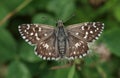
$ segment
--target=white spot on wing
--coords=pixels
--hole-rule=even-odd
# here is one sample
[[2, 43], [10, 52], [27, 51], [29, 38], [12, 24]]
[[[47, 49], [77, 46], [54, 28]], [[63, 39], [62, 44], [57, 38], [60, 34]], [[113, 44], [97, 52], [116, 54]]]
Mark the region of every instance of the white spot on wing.
[[79, 57], [80, 58], [82, 58], [81, 54]]
[[79, 33], [76, 33], [77, 36]]
[[35, 36], [38, 37], [38, 33], [35, 33]]
[[44, 35], [45, 36], [47, 36], [46, 32]]
[[84, 30], [84, 26], [82, 26], [82, 30]]
[[49, 55], [51, 55], [51, 52], [49, 52]]
[[100, 36], [100, 34], [97, 35]]
[[41, 31], [41, 27], [40, 26], [38, 31]]
[[88, 35], [88, 32], [86, 32], [86, 35]]
[[78, 43], [75, 44], [76, 48], [77, 47], [81, 45]]
[[95, 39], [98, 39], [98, 37], [95, 37]]
[[74, 59], [74, 57], [70, 57], [70, 59]]
[[29, 34], [27, 31], [26, 34]]
[[97, 28], [96, 27], [95, 23], [96, 24], [97, 23], [93, 22], [93, 27]]
[[22, 26], [18, 26], [19, 30], [21, 27]]
[[47, 43], [43, 46], [46, 47], [47, 50], [49, 46]]
[[86, 39], [87, 37], [85, 34], [84, 38]]
[[104, 23], [101, 24], [104, 26]]
[[99, 30], [99, 28], [96, 29]]
[[40, 40], [40, 38], [38, 37], [35, 38], [38, 40]]
[[38, 24], [35, 24], [36, 27], [38, 27]]
[[87, 31], [84, 37], [86, 39], [88, 35], [88, 33]]
[[48, 57], [47, 60], [50, 60], [50, 57]]
[[22, 37], [24, 34], [20, 32]]
[[40, 58], [42, 58], [42, 55], [39, 55]]
[[57, 58], [54, 60], [59, 60], [61, 58]]
[[75, 56], [75, 59], [77, 59], [77, 56]]
[[31, 32], [30, 34], [32, 37], [33, 33], [33, 32]]
[[27, 37], [23, 36], [23, 40], [24, 39]]
[[26, 39], [24, 40], [27, 42], [30, 40]]
[[47, 57], [43, 57], [44, 61], [46, 58]]
[[53, 57], [50, 59], [55, 60], [55, 58]]
[[104, 26], [101, 28], [104, 29]]
[[21, 29], [20, 28], [18, 29], [21, 34]]
[[84, 53], [83, 56], [86, 56], [88, 54]]
[[73, 53], [74, 54], [76, 54], [75, 50]]
[[37, 52], [33, 52], [35, 53], [36, 56], [37, 54]]
[[26, 30], [23, 31], [26, 32]]
[[94, 31], [90, 31], [91, 35], [93, 32]]
[[85, 26], [87, 26], [87, 23], [84, 23]]
[[30, 29], [30, 25], [28, 23], [27, 25], [27, 29]]
[[97, 32], [97, 30], [94, 31]]

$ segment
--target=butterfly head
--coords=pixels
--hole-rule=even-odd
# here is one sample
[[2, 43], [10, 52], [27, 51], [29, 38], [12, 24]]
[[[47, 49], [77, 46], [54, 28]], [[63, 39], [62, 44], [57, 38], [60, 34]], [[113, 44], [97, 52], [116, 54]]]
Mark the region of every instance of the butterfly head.
[[58, 20], [58, 22], [56, 24], [57, 27], [63, 27], [64, 25], [62, 20]]

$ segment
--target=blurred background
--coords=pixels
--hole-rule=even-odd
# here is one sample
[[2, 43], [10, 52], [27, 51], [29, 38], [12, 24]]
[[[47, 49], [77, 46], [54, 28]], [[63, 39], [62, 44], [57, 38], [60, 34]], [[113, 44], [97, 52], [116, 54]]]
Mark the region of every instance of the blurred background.
[[[120, 78], [120, 0], [0, 0], [0, 78]], [[55, 24], [58, 19], [62, 19], [64, 21], [65, 25], [66, 26], [72, 24], [84, 22], [97, 21], [103, 22], [105, 24], [105, 28], [99, 40], [97, 40], [95, 45], [93, 46], [92, 53], [81, 59], [78, 59], [74, 61], [68, 63], [66, 62], [50, 61], [46, 61], [41, 59], [34, 54], [34, 47], [29, 45], [23, 40], [18, 31], [18, 25], [22, 24], [31, 23], [41, 23], [55, 26], [57, 24]], [[71, 18], [67, 21], [65, 21], [69, 18]]]

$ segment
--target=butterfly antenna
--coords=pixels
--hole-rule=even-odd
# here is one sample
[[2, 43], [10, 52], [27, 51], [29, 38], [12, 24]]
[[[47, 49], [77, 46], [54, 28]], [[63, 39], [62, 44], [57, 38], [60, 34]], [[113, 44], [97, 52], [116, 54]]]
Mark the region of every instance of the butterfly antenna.
[[73, 14], [65, 20], [65, 22], [69, 21], [71, 18], [75, 16], [75, 14]]
[[57, 22], [59, 22], [57, 21], [61, 19], [59, 17], [55, 17], [55, 21]]
[[[76, 15], [75, 14], [73, 14], [69, 17], [64, 22], [66, 22]], [[56, 19], [56, 22], [58, 22], [58, 20], [61, 20], [59, 17], [54, 18]], [[62, 20], [63, 20], [63, 19]]]

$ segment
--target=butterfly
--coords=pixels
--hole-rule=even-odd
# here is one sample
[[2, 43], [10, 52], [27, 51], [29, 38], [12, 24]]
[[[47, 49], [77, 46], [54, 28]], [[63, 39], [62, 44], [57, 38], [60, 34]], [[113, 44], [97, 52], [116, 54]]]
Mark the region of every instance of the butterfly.
[[101, 34], [104, 28], [104, 23], [98, 22], [87, 22], [76, 24], [70, 25], [66, 27], [64, 27], [62, 20], [58, 20], [57, 24], [56, 22], [56, 27], [50, 26], [51, 25], [41, 24], [23, 24], [19, 26], [18, 27], [20, 33], [23, 39], [30, 44], [35, 46], [35, 54], [39, 56], [41, 58], [45, 60], [55, 60], [64, 59], [73, 60], [77, 58], [81, 58], [89, 53], [89, 50], [88, 43], [92, 42], [94, 40], [98, 39], [98, 38]]

